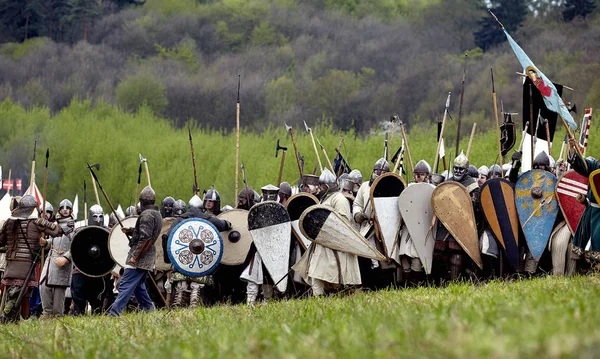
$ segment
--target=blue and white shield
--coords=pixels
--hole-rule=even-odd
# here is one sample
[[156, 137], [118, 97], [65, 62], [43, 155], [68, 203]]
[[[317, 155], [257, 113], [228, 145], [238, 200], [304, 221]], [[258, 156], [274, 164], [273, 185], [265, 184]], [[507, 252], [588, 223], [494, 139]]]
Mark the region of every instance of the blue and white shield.
[[191, 277], [200, 277], [210, 274], [220, 263], [223, 252], [223, 241], [218, 230], [208, 221], [198, 218], [190, 218], [179, 223], [174, 229], [169, 236], [168, 243], [168, 254], [171, 261], [176, 270]]

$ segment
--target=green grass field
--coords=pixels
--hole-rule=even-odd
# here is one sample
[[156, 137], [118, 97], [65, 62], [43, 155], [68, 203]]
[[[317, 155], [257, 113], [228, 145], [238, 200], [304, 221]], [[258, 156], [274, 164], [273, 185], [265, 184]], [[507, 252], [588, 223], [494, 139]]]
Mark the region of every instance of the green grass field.
[[0, 357], [42, 358], [54, 357], [99, 358], [145, 357], [162, 358], [236, 358], [259, 357], [314, 358], [418, 357], [471, 358], [552, 358], [563, 357], [596, 358], [600, 342], [600, 311], [597, 306], [600, 296], [600, 276], [568, 278], [550, 277], [510, 282], [498, 281], [480, 285], [461, 283], [441, 288], [421, 288], [372, 292], [335, 297], [284, 301], [248, 307], [244, 305], [129, 314], [119, 318], [101, 317], [66, 318], [43, 321], [35, 320], [0, 326]]

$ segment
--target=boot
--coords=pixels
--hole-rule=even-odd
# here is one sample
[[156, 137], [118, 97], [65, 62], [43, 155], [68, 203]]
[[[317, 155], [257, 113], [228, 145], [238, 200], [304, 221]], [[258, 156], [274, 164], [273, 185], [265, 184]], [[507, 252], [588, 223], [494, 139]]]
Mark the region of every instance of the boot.
[[173, 307], [182, 307], [184, 302], [184, 297], [183, 299], [185, 288], [185, 282], [183, 281], [178, 281], [175, 287], [174, 293], [175, 292], [173, 303]]
[[313, 279], [311, 289], [312, 287], [313, 296], [318, 297], [316, 296], [321, 296], [325, 294], [324, 287], [324, 282], [320, 280], [316, 279]]
[[258, 294], [258, 284], [252, 282], [248, 282], [247, 285], [246, 293], [247, 303], [248, 305], [253, 306], [256, 302], [256, 301]]
[[460, 254], [452, 254], [450, 258], [450, 280], [453, 281], [457, 279], [460, 276], [462, 267], [462, 255]]
[[203, 285], [199, 283], [196, 283], [192, 282], [191, 284], [190, 303], [189, 307], [198, 307], [201, 301], [200, 292], [203, 287]]
[[262, 291], [263, 297], [265, 301], [272, 299], [273, 295], [273, 285], [267, 284], [263, 284], [262, 287]]
[[565, 274], [568, 276], [572, 276], [576, 274], [577, 272], [578, 262], [581, 258], [581, 255], [576, 253], [571, 250], [567, 250], [567, 261]]

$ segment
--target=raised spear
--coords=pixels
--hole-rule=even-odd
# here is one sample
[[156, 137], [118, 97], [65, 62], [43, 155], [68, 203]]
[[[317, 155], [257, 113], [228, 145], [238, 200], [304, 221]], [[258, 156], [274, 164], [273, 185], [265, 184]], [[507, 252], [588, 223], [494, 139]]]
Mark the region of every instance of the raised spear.
[[500, 138], [501, 138], [499, 121], [497, 105], [497, 100], [494, 81], [493, 70], [494, 69], [490, 68], [491, 76], [492, 88], [492, 92], [494, 111], [496, 123], [497, 140], [499, 155], [500, 166], [502, 169], [503, 163], [503, 159], [501, 149], [501, 143]]
[[138, 172], [138, 176], [136, 190], [134, 201], [136, 201], [136, 205], [137, 204], [139, 193], [139, 189], [141, 182], [141, 181], [142, 163], [140, 161]]
[[293, 132], [293, 128], [284, 123], [287, 132], [290, 134], [295, 153], [295, 155], [299, 171], [300, 177], [302, 183], [304, 182], [302, 166], [301, 165], [296, 143]]
[[310, 134], [312, 143], [321, 173], [323, 171], [323, 167], [320, 158], [315, 142], [314, 137], [312, 131], [313, 130], [309, 127], [308, 126], [304, 120], [305, 130]]
[[238, 170], [239, 164], [239, 153], [240, 131], [240, 93], [241, 75], [238, 75], [237, 103], [236, 104], [236, 141], [235, 164], [235, 195], [239, 194], [238, 193], [238, 178], [239, 174]]
[[[196, 196], [199, 192], [197, 177], [196, 164], [195, 157], [195, 153], [193, 144], [193, 140], [190, 127], [188, 125], [188, 132], [191, 149], [191, 154], [193, 167], [194, 183], [193, 191]], [[141, 168], [141, 163], [140, 165], [140, 170]]]
[[434, 163], [434, 168], [433, 173], [437, 173], [438, 167], [438, 162], [441, 144], [442, 141], [445, 124], [447, 117], [449, 109], [450, 104], [451, 92], [449, 92], [448, 95], [445, 106], [444, 115], [442, 121], [442, 123], [440, 133], [440, 137], [438, 140], [438, 144], [435, 157]]
[[34, 148], [32, 160], [32, 165], [30, 179], [30, 188], [34, 189], [33, 188], [33, 186], [35, 182], [35, 167], [36, 157], [37, 141], [34, 141]]
[[[49, 148], [47, 148], [45, 166], [44, 182], [43, 187], [42, 214], [42, 218], [45, 218], [46, 208], [45, 203], [46, 205], [46, 192], [47, 186], [48, 172], [49, 152]], [[44, 261], [45, 253], [44, 247], [42, 247], [41, 256], [41, 262], [43, 265]]]
[[463, 102], [466, 73], [467, 59], [467, 55], [465, 52], [465, 57], [462, 81], [461, 88], [458, 117], [457, 122], [457, 127], [456, 148], [456, 152], [458, 155], [459, 151], [460, 132], [461, 126], [461, 121]]

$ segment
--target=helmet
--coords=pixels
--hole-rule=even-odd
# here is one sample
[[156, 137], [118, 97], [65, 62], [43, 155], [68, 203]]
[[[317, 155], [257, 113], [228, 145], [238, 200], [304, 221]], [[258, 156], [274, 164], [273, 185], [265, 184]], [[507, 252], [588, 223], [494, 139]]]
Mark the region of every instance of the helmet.
[[431, 183], [436, 186], [445, 181], [445, 177], [443, 175], [439, 174], [432, 174], [431, 177]]
[[503, 176], [503, 172], [501, 168], [498, 164], [495, 164], [489, 168], [488, 177], [489, 178], [491, 179], [496, 178], [500, 178]]
[[88, 225], [92, 225], [103, 226], [104, 224], [104, 214], [103, 210], [101, 206], [97, 204], [96, 204], [92, 206], [91, 206], [88, 212]]
[[469, 176], [476, 179], [479, 178], [479, 172], [477, 168], [473, 165], [470, 165], [468, 171]]
[[155, 204], [156, 199], [156, 195], [154, 191], [150, 186], [146, 186], [140, 193], [139, 200], [142, 207]]
[[362, 174], [359, 170], [355, 169], [348, 174], [348, 181], [354, 183], [354, 187], [352, 191], [355, 195], [357, 193], [359, 189], [363, 182], [363, 178]]
[[59, 205], [59, 211], [65, 208], [73, 209], [73, 205], [71, 201], [67, 199], [65, 199], [61, 201]]
[[139, 202], [138, 202], [135, 207], [135, 210], [137, 215], [141, 215], [142, 211], [141, 203]]
[[279, 196], [282, 197], [282, 195], [286, 196], [287, 198], [291, 197], [292, 193], [292, 189], [289, 183], [287, 182], [282, 182], [279, 186]]
[[268, 200], [274, 201], [278, 201], [278, 198], [279, 188], [271, 184], [270, 184], [261, 188], [262, 194], [262, 201], [270, 201]]
[[114, 213], [111, 213], [109, 217], [109, 221], [108, 224], [109, 228], [111, 228], [115, 226], [118, 222], [117, 218]]
[[374, 165], [373, 168], [374, 171], [377, 170], [384, 172], [389, 172], [390, 170], [390, 166], [388, 161], [383, 158], [381, 158], [377, 160]]
[[[54, 212], [54, 211], [53, 207], [50, 202], [46, 202], [45, 205], [45, 211], [43, 212], [50, 212], [52, 215]], [[40, 205], [38, 210], [41, 212], [42, 210], [42, 205]]]
[[164, 218], [173, 216], [173, 207], [175, 203], [175, 199], [170, 196], [166, 196], [161, 203], [161, 214]]
[[233, 209], [233, 207], [229, 205], [225, 205], [225, 207], [224, 205], [222, 209], [221, 207], [221, 212], [224, 212], [229, 211]]
[[[319, 190], [317, 193], [318, 197], [322, 197], [329, 192], [335, 191], [338, 189], [338, 185], [336, 177], [328, 168], [324, 168], [319, 178], [319, 183], [320, 185]], [[326, 189], [322, 189], [322, 186], [325, 186]]]
[[483, 165], [484, 166], [479, 167], [478, 171], [481, 177], [482, 176], [488, 176], [489, 168], [487, 166]]
[[126, 217], [130, 217], [135, 215], [136, 214], [136, 210], [135, 206], [130, 206], [126, 208], [125, 213]]
[[413, 173], [422, 173], [431, 174], [431, 168], [429, 164], [424, 160], [420, 160], [415, 166], [413, 170]]
[[454, 180], [459, 181], [461, 181], [466, 174], [468, 173], [469, 165], [469, 161], [462, 151], [461, 152], [455, 159], [453, 165], [453, 174]]
[[[340, 191], [345, 188], [347, 187], [347, 183], [349, 182], [348, 177], [348, 173], [342, 173], [338, 178], [338, 182], [340, 189]], [[349, 188], [350, 186], [351, 190], [353, 187], [353, 183], [350, 182]]]
[[182, 214], [186, 212], [187, 209], [184, 201], [180, 199], [179, 199], [174, 203], [173, 208], [173, 215], [177, 217], [182, 215]]
[[318, 191], [319, 179], [319, 177], [315, 175], [309, 174], [303, 174], [302, 179], [302, 191], [314, 194]]
[[255, 204], [255, 191], [250, 187], [244, 187], [239, 193], [237, 197], [237, 206], [236, 208], [248, 210]]
[[[13, 198], [12, 196], [9, 206], [9, 208], [11, 212], [19, 207], [19, 203], [22, 197], [18, 196], [14, 196]], [[36, 204], [37, 206], [37, 201]]]
[[548, 156], [545, 151], [541, 151], [535, 158], [533, 162], [533, 168], [536, 169], [540, 169], [541, 165], [545, 167], [541, 169], [548, 169], [549, 166], [550, 168], [550, 159]]
[[29, 195], [25, 195], [19, 199], [18, 206], [13, 211], [13, 216], [23, 218], [27, 218], [32, 215], [37, 208], [38, 204], [36, 200], [33, 196]]
[[[203, 204], [205, 211], [209, 211], [214, 214], [218, 214], [220, 211], [220, 195], [213, 185], [212, 184], [211, 188], [207, 191], [204, 197]], [[214, 202], [214, 205], [212, 210], [208, 210], [207, 203], [208, 201]]]
[[199, 196], [195, 194], [189, 201], [188, 204], [188, 209], [197, 209], [201, 210], [205, 207], [203, 207], [203, 203]]

